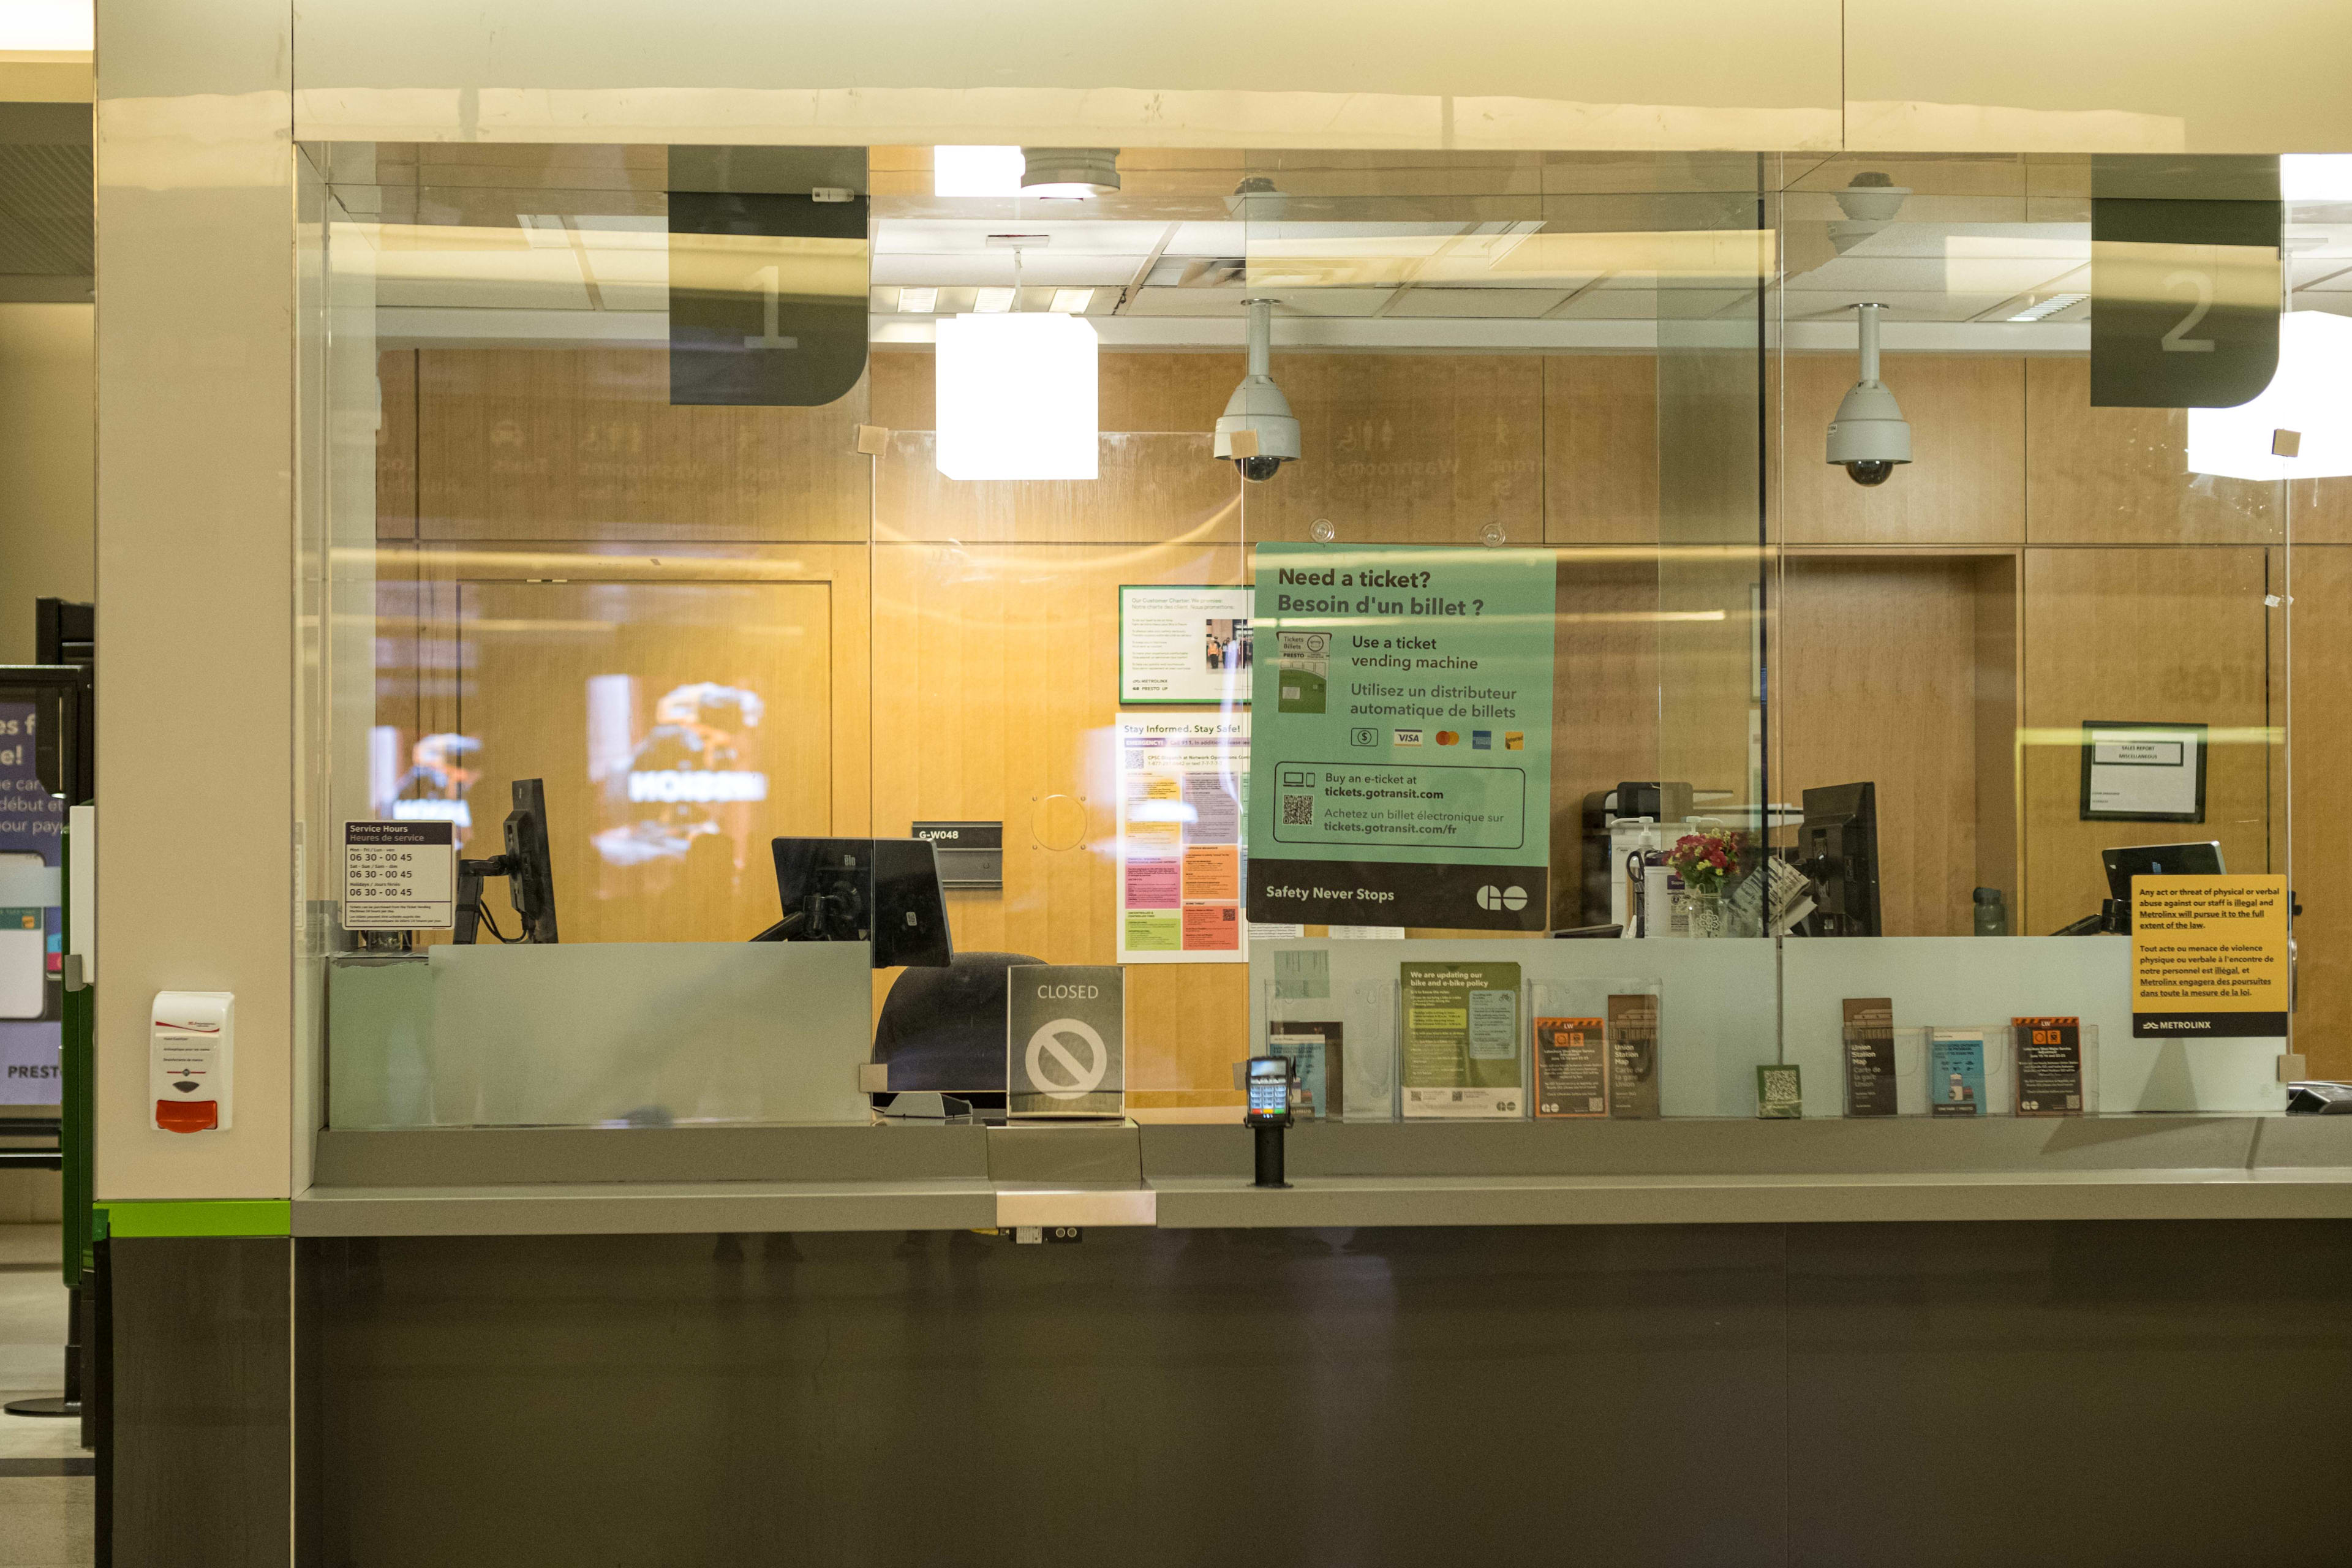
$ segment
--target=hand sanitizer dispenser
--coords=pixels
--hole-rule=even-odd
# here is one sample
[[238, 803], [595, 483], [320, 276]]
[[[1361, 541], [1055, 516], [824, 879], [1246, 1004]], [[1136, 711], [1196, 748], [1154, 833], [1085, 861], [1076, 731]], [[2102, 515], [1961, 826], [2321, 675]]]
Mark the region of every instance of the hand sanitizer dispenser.
[[184, 1134], [229, 1130], [233, 1120], [233, 993], [168, 991], [156, 994], [151, 1016], [150, 1093], [152, 1128]]

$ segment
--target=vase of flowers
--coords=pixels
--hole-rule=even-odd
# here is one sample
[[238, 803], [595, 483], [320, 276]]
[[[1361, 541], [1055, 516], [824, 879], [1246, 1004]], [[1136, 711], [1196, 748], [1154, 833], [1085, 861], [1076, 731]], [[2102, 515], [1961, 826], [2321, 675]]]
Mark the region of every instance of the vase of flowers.
[[1722, 899], [1739, 873], [1741, 845], [1738, 836], [1726, 830], [1695, 832], [1679, 837], [1664, 856], [1664, 864], [1683, 883], [1684, 891], [1675, 897], [1684, 905], [1675, 924], [1695, 938], [1727, 935]]

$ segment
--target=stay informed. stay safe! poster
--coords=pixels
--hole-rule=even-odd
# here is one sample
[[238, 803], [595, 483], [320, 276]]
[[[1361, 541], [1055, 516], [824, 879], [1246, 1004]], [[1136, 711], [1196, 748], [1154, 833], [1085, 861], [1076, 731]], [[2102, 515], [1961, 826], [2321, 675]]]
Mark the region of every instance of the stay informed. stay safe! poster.
[[1253, 742], [1249, 799], [1248, 919], [1253, 921], [1538, 931], [1547, 929], [1555, 565], [1549, 552], [1447, 547], [1378, 548], [1265, 543], [1257, 547], [1254, 616]]
[[1245, 711], [1164, 717], [1122, 715], [1117, 727], [1118, 788], [1118, 876], [1120, 891], [1117, 957], [1118, 963], [1246, 961], [1246, 937], [1242, 914], [1242, 796], [1247, 792], [1248, 717]]

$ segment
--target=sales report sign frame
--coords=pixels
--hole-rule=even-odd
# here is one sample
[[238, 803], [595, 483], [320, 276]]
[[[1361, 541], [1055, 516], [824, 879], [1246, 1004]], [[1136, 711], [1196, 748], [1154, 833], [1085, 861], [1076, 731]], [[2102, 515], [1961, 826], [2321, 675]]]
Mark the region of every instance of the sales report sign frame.
[[1374, 548], [1264, 543], [1255, 550], [1252, 757], [1247, 900], [1251, 921], [1531, 931], [1548, 930], [1556, 564], [1550, 552], [1439, 547]]

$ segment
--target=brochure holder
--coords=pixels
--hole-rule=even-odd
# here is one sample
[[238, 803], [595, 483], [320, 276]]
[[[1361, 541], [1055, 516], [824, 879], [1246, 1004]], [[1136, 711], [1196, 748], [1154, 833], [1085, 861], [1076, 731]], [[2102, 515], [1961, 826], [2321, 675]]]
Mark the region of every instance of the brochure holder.
[[[1935, 1118], [1937, 1098], [1949, 1106], [1956, 1092], [1965, 1093], [1975, 1110], [1956, 1115], [1947, 1111], [1944, 1118], [1957, 1120], [2014, 1115], [2014, 1053], [2010, 1025], [1909, 1026], [1895, 1028], [1898, 1115]], [[1981, 1085], [1967, 1080], [1955, 1090], [1948, 1068], [1941, 1083], [1935, 1081], [1934, 1066], [1938, 1034], [1962, 1040], [1972, 1038], [1980, 1040]]]
[[1299, 1107], [1302, 1119], [1374, 1122], [1398, 1120], [1399, 986], [1394, 981], [1332, 984], [1327, 996], [1281, 995], [1279, 982], [1268, 977], [1258, 983], [1259, 1013], [1265, 1022], [1265, 1036], [1255, 1046], [1260, 1053], [1290, 1054], [1296, 1047], [1277, 1042], [1318, 1036], [1336, 1042], [1337, 1049], [1325, 1052], [1325, 1072], [1336, 1057], [1339, 1079], [1335, 1095], [1327, 1079], [1319, 1101], [1310, 1086]]

